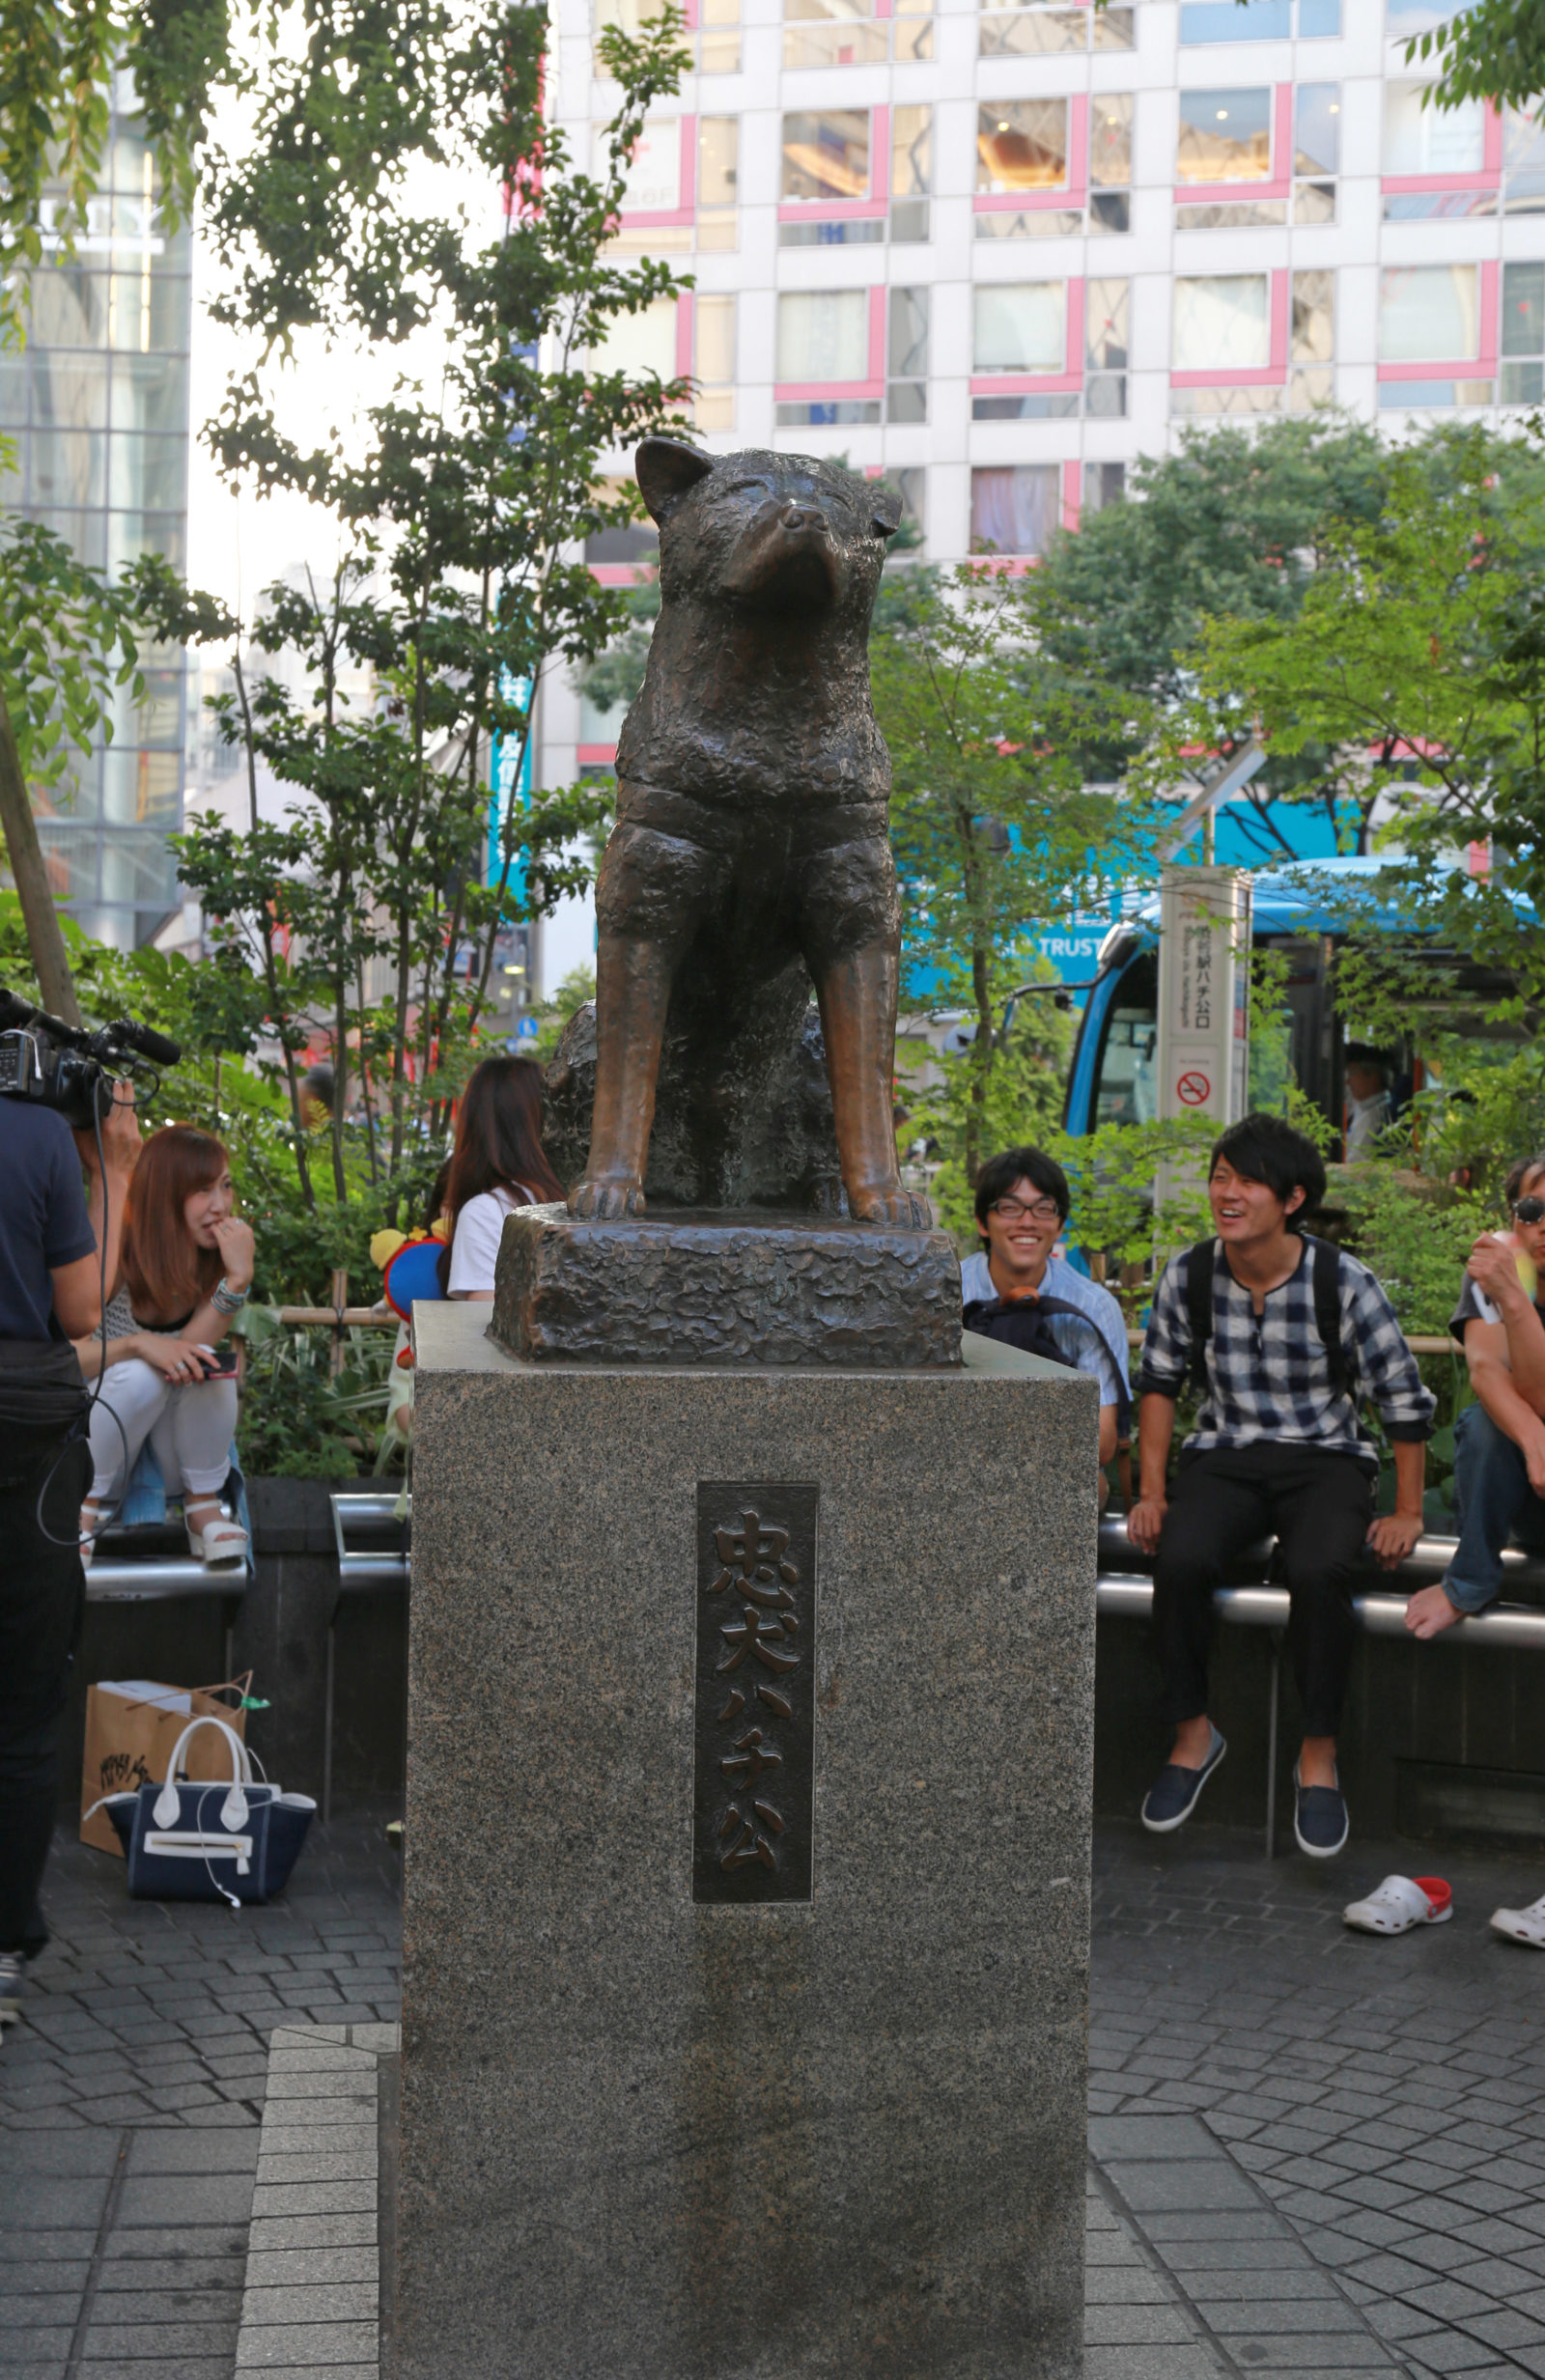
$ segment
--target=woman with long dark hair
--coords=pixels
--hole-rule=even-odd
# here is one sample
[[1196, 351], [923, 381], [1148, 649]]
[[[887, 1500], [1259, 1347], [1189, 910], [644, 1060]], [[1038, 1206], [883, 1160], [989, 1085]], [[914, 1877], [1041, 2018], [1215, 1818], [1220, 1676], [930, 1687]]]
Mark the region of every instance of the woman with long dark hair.
[[483, 1061], [470, 1078], [459, 1107], [455, 1143], [445, 1192], [445, 1210], [453, 1230], [448, 1253], [440, 1259], [440, 1276], [448, 1297], [483, 1302], [492, 1300], [496, 1260], [506, 1216], [522, 1206], [559, 1200], [564, 1194], [541, 1143], [542, 1071], [534, 1059], [503, 1055]]
[[237, 1216], [228, 1154], [218, 1139], [188, 1127], [169, 1126], [152, 1135], [142, 1147], [127, 1188], [119, 1268], [99, 1332], [76, 1345], [88, 1386], [104, 1374], [89, 1425], [95, 1476], [82, 1515], [82, 1554], [87, 1562], [100, 1514], [114, 1506], [149, 1438], [169, 1494], [182, 1496], [190, 1549], [209, 1565], [236, 1560], [246, 1553], [247, 1533], [222, 1511], [220, 1500], [237, 1416], [235, 1375], [224, 1371], [216, 1347], [246, 1302], [254, 1265], [253, 1231]]

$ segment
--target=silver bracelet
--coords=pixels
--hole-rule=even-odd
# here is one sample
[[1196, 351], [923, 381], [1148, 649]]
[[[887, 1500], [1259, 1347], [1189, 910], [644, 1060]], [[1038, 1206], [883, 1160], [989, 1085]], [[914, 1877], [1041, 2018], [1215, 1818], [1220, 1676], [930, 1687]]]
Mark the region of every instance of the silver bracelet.
[[239, 1313], [247, 1302], [247, 1293], [243, 1290], [234, 1290], [223, 1277], [211, 1292], [211, 1302], [218, 1313], [228, 1317]]

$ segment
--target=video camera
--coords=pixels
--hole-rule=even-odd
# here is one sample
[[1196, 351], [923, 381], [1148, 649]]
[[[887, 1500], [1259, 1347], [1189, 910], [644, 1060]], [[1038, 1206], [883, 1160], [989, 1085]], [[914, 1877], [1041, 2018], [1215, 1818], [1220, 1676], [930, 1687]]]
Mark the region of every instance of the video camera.
[[125, 1077], [154, 1088], [154, 1069], [175, 1066], [183, 1054], [178, 1043], [126, 1017], [91, 1031], [71, 1026], [0, 988], [0, 1096], [31, 1099], [61, 1113], [71, 1129], [88, 1130], [107, 1117], [117, 1080]]

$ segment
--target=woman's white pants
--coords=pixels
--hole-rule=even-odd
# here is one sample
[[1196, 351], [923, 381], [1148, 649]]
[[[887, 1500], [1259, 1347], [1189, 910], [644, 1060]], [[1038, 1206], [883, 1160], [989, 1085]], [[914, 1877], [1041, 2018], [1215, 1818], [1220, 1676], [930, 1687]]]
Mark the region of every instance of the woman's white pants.
[[235, 1379], [174, 1384], [142, 1358], [134, 1358], [109, 1365], [89, 1425], [95, 1474], [91, 1495], [98, 1503], [116, 1498], [149, 1439], [170, 1494], [183, 1490], [196, 1497], [215, 1496], [224, 1485], [239, 1407]]

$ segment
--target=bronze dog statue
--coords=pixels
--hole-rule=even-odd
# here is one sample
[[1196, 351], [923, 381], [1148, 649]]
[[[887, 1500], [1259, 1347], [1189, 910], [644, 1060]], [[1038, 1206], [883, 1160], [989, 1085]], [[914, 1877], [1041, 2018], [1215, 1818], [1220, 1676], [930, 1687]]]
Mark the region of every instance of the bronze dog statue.
[[735, 1141], [755, 1100], [751, 1050], [765, 1069], [778, 1042], [798, 1043], [812, 980], [821, 1017], [841, 1179], [852, 1217], [874, 1223], [927, 1227], [928, 1208], [900, 1183], [892, 1121], [892, 1075], [899, 970], [900, 902], [885, 825], [891, 773], [868, 690], [867, 633], [886, 546], [900, 519], [897, 494], [812, 459], [754, 451], [716, 459], [665, 438], [649, 438], [637, 449], [637, 483], [660, 531], [660, 608], [641, 691], [628, 714], [617, 752], [618, 817], [598, 876], [597, 1059], [589, 1160], [567, 1203], [576, 1218], [639, 1215], [667, 1019], [686, 1024], [708, 1197], [733, 1189]]

